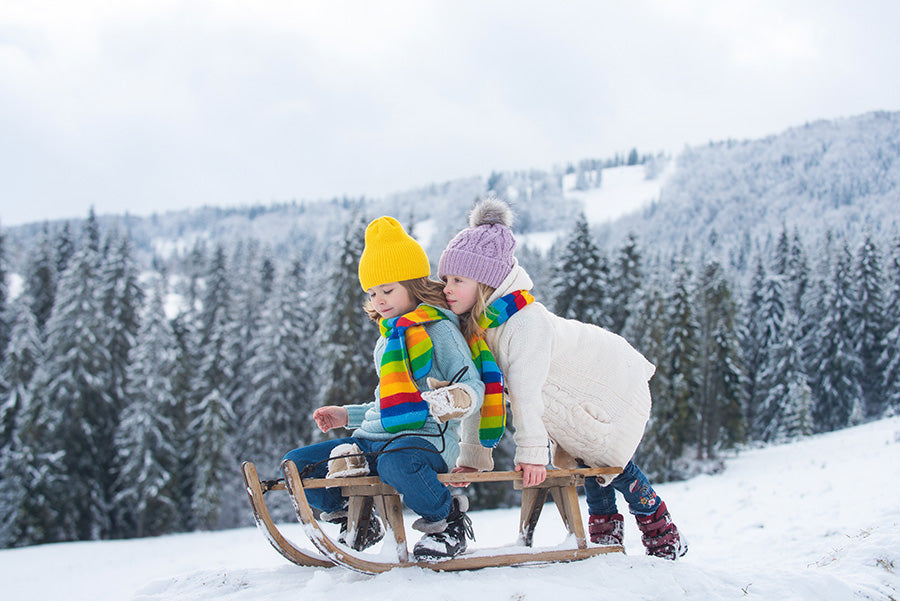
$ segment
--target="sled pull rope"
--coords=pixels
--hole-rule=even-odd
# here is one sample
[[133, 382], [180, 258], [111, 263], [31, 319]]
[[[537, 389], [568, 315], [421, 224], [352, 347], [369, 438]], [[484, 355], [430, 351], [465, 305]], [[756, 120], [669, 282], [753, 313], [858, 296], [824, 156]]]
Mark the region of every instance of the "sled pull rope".
[[[430, 434], [406, 432], [401, 433], [389, 439], [385, 442], [385, 446], [398, 439], [404, 437], [412, 436], [441, 438], [441, 448], [438, 450], [434, 448], [410, 447], [405, 447], [402, 449], [384, 449], [371, 453], [360, 453], [349, 455], [346, 457], [371, 456], [374, 458], [386, 453], [410, 449], [420, 450], [440, 454], [445, 450], [446, 446], [444, 435], [449, 426], [449, 421], [439, 427], [439, 433], [435, 434]], [[279, 485], [284, 482], [284, 478], [260, 481], [262, 493], [265, 494]], [[303, 469], [299, 474], [301, 478], [306, 478], [315, 467], [328, 462], [331, 458], [307, 465]], [[458, 383], [468, 370], [468, 366], [463, 366], [451, 379], [447, 386]]]

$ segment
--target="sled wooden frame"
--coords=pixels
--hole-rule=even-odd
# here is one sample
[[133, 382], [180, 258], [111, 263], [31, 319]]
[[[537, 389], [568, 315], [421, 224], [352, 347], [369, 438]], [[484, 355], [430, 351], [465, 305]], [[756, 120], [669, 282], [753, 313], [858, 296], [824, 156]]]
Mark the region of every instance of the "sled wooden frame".
[[[321, 567], [337, 564], [362, 573], [377, 574], [396, 568], [417, 566], [437, 571], [455, 571], [507, 566], [574, 561], [612, 552], [625, 552], [622, 546], [588, 546], [577, 494], [577, 486], [583, 486], [586, 476], [613, 476], [622, 472], [618, 467], [549, 470], [545, 481], [537, 487], [522, 488], [522, 473], [509, 471], [454, 474], [439, 474], [438, 479], [445, 484], [460, 482], [496, 482], [511, 481], [515, 488], [522, 491], [518, 545], [531, 547], [535, 528], [548, 494], [554, 499], [565, 527], [575, 541], [576, 547], [568, 549], [549, 549], [510, 553], [502, 547], [494, 549], [477, 549], [472, 553], [445, 560], [429, 562], [411, 560], [407, 545], [400, 495], [376, 476], [368, 476], [333, 479], [301, 479], [294, 463], [286, 460], [281, 466], [286, 479], [270, 489], [287, 489], [300, 521], [311, 542], [324, 556], [313, 555], [295, 546], [278, 531], [266, 509], [261, 486], [254, 467], [250, 462], [243, 463], [242, 470], [256, 521], [270, 542], [285, 558], [299, 565]], [[393, 535], [398, 562], [372, 560], [373, 555], [361, 553], [336, 543], [322, 530], [306, 497], [305, 489], [340, 486], [342, 495], [348, 498], [348, 533], [365, 533], [373, 504], [384, 521], [389, 535]]]

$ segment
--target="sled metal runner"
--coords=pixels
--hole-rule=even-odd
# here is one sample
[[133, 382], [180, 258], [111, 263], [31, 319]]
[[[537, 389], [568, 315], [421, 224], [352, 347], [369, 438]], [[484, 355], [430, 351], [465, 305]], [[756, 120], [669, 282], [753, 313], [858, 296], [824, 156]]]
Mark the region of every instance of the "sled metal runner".
[[[258, 525], [272, 545], [287, 559], [299, 565], [319, 567], [337, 564], [362, 573], [377, 574], [396, 568], [417, 566], [437, 571], [455, 571], [507, 566], [576, 561], [611, 552], [625, 552], [621, 546], [588, 546], [577, 495], [577, 486], [583, 485], [584, 477], [597, 476], [608, 478], [622, 472], [620, 467], [549, 470], [547, 480], [538, 487], [522, 488], [522, 473], [513, 471], [450, 474], [439, 474], [441, 483], [464, 482], [494, 482], [511, 481], [516, 489], [522, 490], [522, 504], [516, 553], [508, 547], [470, 549], [469, 553], [439, 561], [414, 561], [408, 551], [400, 495], [376, 476], [368, 476], [332, 479], [301, 479], [294, 463], [287, 460], [281, 467], [286, 480], [268, 488], [272, 490], [287, 489], [300, 521], [311, 542], [323, 556], [313, 555], [297, 547], [279, 533], [265, 507], [261, 486], [252, 463], [245, 463], [242, 468], [249, 496]], [[389, 546], [392, 536], [396, 549], [397, 561], [380, 560], [376, 554], [358, 552], [333, 540], [321, 528], [307, 499], [306, 489], [341, 486], [342, 494], [348, 498], [348, 533], [365, 532], [373, 504], [388, 529], [384, 544]], [[548, 493], [554, 499], [565, 527], [575, 540], [575, 548], [530, 549], [535, 528]]]

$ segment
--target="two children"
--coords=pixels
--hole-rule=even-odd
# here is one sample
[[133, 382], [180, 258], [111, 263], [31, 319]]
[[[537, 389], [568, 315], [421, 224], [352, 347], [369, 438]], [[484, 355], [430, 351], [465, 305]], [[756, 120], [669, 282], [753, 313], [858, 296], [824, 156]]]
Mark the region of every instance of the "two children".
[[[601, 544], [623, 544], [624, 519], [616, 508], [615, 489], [621, 492], [637, 521], [648, 554], [673, 560], [688, 551], [667, 509], [631, 457], [641, 439], [652, 407], [648, 383], [656, 368], [622, 338], [599, 327], [555, 316], [531, 296], [532, 280], [515, 259], [511, 209], [501, 201], [489, 197], [473, 210], [469, 227], [458, 234], [441, 254], [438, 274], [445, 284], [429, 280], [430, 266], [424, 251], [391, 217], [382, 217], [369, 224], [359, 268], [360, 285], [370, 295], [366, 309], [382, 330], [373, 355], [381, 379], [374, 402], [356, 405], [321, 407], [313, 415], [323, 433], [337, 427], [353, 428], [352, 437], [332, 440], [290, 451], [284, 458], [294, 462], [304, 477], [325, 477], [328, 463], [337, 463], [348, 447], [367, 458], [367, 469], [400, 492], [407, 507], [421, 516], [412, 526], [426, 533], [413, 549], [418, 560], [449, 558], [465, 551], [471, 530], [466, 496], [451, 495], [435, 476], [453, 466], [458, 473], [492, 469], [490, 423], [478, 415], [486, 391], [472, 360], [470, 346], [490, 355], [504, 375], [513, 414], [516, 471], [523, 471], [524, 486], [534, 486], [545, 480], [549, 447], [555, 467], [625, 465], [623, 472], [609, 482], [586, 479], [590, 541]], [[308, 490], [309, 503], [323, 512], [322, 519], [341, 524], [341, 540], [346, 543], [347, 503], [339, 487]], [[384, 537], [382, 524], [372, 515], [368, 532], [349, 543], [360, 551]], [[433, 391], [426, 389], [453, 380], [465, 368], [459, 383]], [[448, 406], [460, 408], [448, 422], [447, 414], [432, 408]]]
[[[365, 308], [370, 317], [379, 323], [381, 335], [374, 348], [374, 358], [380, 381], [375, 400], [364, 404], [320, 407], [312, 414], [323, 433], [340, 426], [355, 429], [350, 437], [330, 440], [290, 451], [284, 458], [294, 462], [303, 477], [326, 477], [328, 466], [364, 463], [363, 472], [375, 474], [402, 494], [407, 507], [421, 516], [412, 526], [425, 533], [412, 552], [419, 561], [456, 556], [467, 548], [466, 536], [472, 537], [466, 496], [452, 495], [436, 476], [455, 465], [459, 452], [460, 427], [467, 433], [464, 438], [477, 441], [484, 386], [471, 358], [470, 350], [459, 330], [457, 317], [447, 309], [442, 283], [429, 279], [431, 268], [423, 248], [391, 217], [382, 217], [370, 223], [365, 233], [365, 248], [359, 263], [359, 282], [369, 298]], [[347, 501], [338, 487], [308, 490], [309, 503], [323, 512], [322, 519], [342, 525], [339, 540], [361, 551], [383, 538], [384, 529], [374, 514], [370, 517], [368, 531], [352, 538], [347, 531]], [[429, 411], [429, 401], [436, 406], [462, 408], [454, 413]], [[457, 378], [458, 382], [431, 392], [426, 385], [449, 382]]]
[[[648, 383], [656, 368], [621, 337], [599, 327], [555, 316], [529, 294], [534, 283], [514, 258], [515, 240], [511, 231], [512, 212], [506, 203], [491, 197], [475, 207], [470, 217], [470, 227], [460, 232], [448, 245], [440, 257], [438, 275], [446, 284], [444, 290], [450, 310], [460, 317], [463, 334], [467, 340], [483, 338], [506, 379], [515, 430], [515, 470], [523, 472], [524, 486], [533, 486], [545, 480], [549, 445], [553, 464], [558, 467], [625, 465], [624, 471], [610, 482], [599, 483], [591, 477], [585, 482], [591, 541], [602, 544], [623, 544], [624, 517], [616, 509], [615, 490], [621, 491], [640, 529], [647, 554], [674, 560], [688, 551], [664, 503], [631, 458], [642, 437], [652, 407]], [[464, 429], [456, 471], [489, 470], [493, 468], [490, 450], [480, 445], [469, 430]]]

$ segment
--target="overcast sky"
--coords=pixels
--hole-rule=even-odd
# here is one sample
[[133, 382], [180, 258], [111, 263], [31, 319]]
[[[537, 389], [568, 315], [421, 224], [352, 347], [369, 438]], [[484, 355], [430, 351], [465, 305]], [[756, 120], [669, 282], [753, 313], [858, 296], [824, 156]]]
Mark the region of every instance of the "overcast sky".
[[900, 110], [900, 3], [895, 1], [757, 0], [747, 2], [659, 0], [526, 1], [456, 0], [452, 1], [110, 0], [0, 0], [0, 226], [85, 215], [89, 212], [147, 214], [204, 205], [223, 206], [365, 194], [371, 196], [495, 170], [541, 168], [589, 157], [604, 158], [636, 148], [641, 152], [672, 151], [713, 140], [755, 138], [818, 119], [852, 116], [872, 110]]

